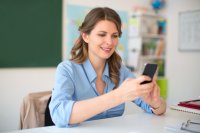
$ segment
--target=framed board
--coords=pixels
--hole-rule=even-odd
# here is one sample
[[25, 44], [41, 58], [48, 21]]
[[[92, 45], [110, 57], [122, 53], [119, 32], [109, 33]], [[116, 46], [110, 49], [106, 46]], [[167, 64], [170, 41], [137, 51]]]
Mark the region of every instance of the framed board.
[[62, 19], [62, 0], [19, 0], [15, 1], [11, 0], [0, 0], [0, 34], [0, 68], [21, 67], [52, 67], [56, 66], [62, 59], [62, 46], [61, 42], [62, 38], [61, 39]]
[[200, 10], [193, 10], [195, 11], [191, 11], [181, 12], [179, 14], [179, 49], [185, 51], [189, 50], [200, 51]]

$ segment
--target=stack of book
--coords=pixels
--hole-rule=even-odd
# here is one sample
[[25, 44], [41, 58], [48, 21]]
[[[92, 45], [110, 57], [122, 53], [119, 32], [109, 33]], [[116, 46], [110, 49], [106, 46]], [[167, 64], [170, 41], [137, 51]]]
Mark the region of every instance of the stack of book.
[[170, 107], [171, 109], [180, 111], [187, 112], [195, 114], [200, 115], [200, 99], [194, 99], [196, 100], [183, 101], [178, 103], [178, 105], [171, 105]]

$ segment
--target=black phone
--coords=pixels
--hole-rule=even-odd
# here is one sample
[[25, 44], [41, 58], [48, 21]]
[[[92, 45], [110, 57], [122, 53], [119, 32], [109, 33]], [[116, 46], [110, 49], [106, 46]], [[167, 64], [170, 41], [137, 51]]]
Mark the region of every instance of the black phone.
[[152, 80], [156, 72], [158, 65], [156, 64], [152, 64], [148, 63], [146, 64], [145, 65], [144, 70], [142, 74], [143, 75], [149, 76], [151, 79], [150, 81], [145, 81], [140, 84], [144, 84], [152, 82]]

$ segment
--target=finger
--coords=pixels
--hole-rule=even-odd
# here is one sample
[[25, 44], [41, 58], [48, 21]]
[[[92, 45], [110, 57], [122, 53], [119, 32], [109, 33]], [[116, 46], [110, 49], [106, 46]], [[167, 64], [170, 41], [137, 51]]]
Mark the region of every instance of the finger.
[[155, 85], [153, 95], [154, 98], [158, 98], [160, 95], [160, 90], [158, 86], [159, 85]]
[[145, 99], [152, 97], [151, 91], [145, 90], [142, 91], [140, 96]]
[[136, 97], [141, 97], [145, 95], [148, 95], [150, 92], [151, 91], [148, 86], [141, 86], [139, 85], [137, 89], [137, 90], [132, 91], [134, 92], [128, 93], [134, 95]]
[[142, 85], [138, 91], [141, 93], [139, 94], [148, 94], [146, 93], [150, 94], [152, 91], [152, 85], [148, 84], [144, 85]]
[[158, 89], [157, 95], [158, 93], [158, 97], [160, 97], [160, 88], [161, 87], [157, 86], [158, 87], [157, 91]]
[[153, 81], [157, 81], [157, 76], [155, 75], [154, 74]]
[[149, 89], [152, 90], [154, 86], [154, 84], [155, 83], [151, 82], [147, 84], [141, 84], [140, 87], [143, 88]]
[[137, 82], [140, 83], [141, 83], [145, 81], [150, 81], [152, 79], [150, 77], [143, 75], [141, 75], [141, 76], [137, 78]]

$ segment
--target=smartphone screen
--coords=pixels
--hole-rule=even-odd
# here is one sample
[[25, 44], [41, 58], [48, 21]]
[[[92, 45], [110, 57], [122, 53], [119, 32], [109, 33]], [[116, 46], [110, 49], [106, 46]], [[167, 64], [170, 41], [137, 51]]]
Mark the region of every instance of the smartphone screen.
[[144, 84], [152, 82], [152, 80], [154, 76], [154, 75], [156, 72], [158, 66], [156, 65], [158, 64], [148, 64], [150, 63], [146, 64], [144, 70], [142, 74], [143, 75], [149, 76], [151, 79], [150, 81], [145, 81], [140, 84]]

